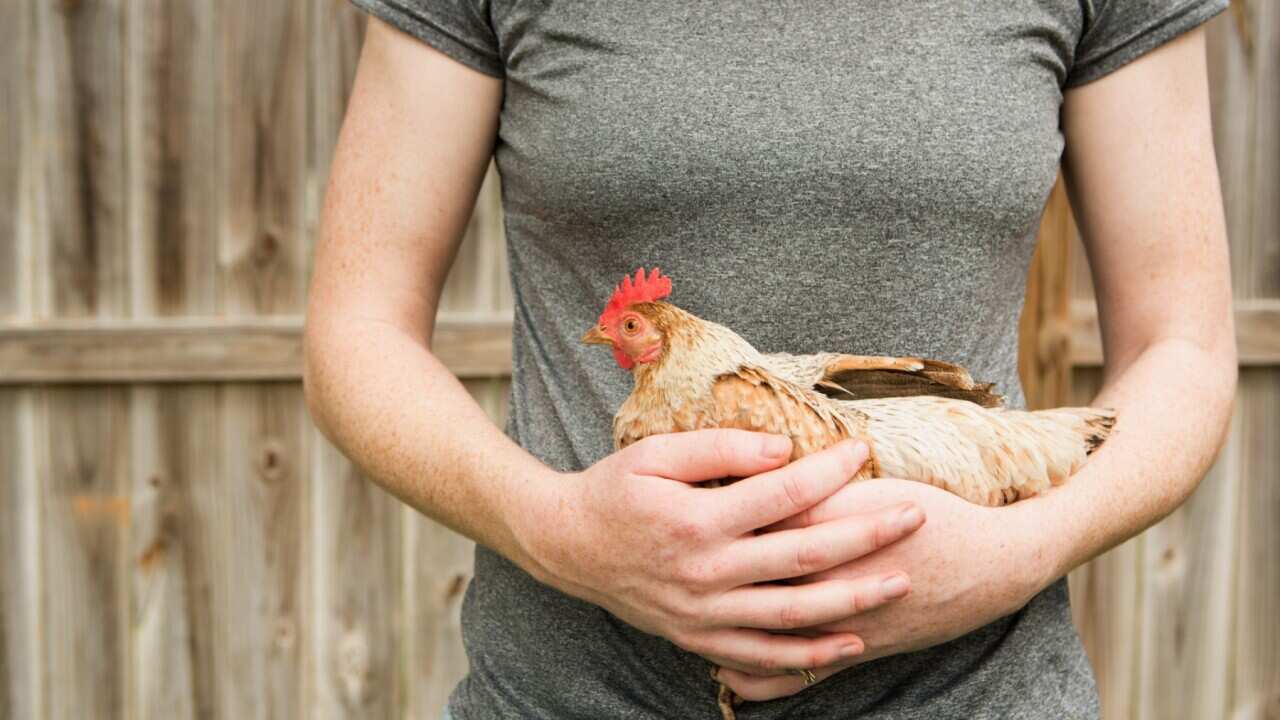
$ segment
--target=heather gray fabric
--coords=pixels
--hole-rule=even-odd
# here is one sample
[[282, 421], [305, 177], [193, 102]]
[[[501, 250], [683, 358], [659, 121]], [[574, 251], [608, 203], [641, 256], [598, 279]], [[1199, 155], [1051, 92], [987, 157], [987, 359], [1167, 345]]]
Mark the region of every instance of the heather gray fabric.
[[[1226, 0], [1028, 0], [994, 3], [872, 1], [839, 3], [765, 1], [356, 0], [357, 4], [469, 66], [506, 79], [496, 159], [501, 172], [511, 272], [516, 301], [511, 436], [553, 467], [580, 469], [610, 452], [610, 418], [632, 386], [606, 352], [578, 344], [623, 273], [657, 263], [675, 280], [674, 301], [702, 317], [728, 324], [764, 351], [844, 351], [937, 357], [967, 365], [978, 378], [996, 381], [1017, 405], [1016, 329], [1035, 230], [1063, 148], [1058, 116], [1064, 88], [1098, 78], [1222, 10]], [[499, 556], [481, 547], [464, 605], [463, 632], [472, 671], [450, 697], [456, 720], [499, 718], [718, 718], [706, 663], [589, 605], [542, 586]], [[1059, 581], [1015, 614], [943, 646], [864, 664], [788, 699], [744, 706], [741, 718], [1092, 718], [1099, 714], [1093, 677], [1070, 619], [1065, 583]]]

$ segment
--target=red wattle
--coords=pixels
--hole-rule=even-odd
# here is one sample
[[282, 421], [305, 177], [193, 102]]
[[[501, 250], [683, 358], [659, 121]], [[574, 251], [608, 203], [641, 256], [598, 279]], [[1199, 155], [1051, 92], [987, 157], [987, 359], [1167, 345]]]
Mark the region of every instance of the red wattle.
[[613, 353], [617, 363], [623, 370], [631, 370], [635, 364], [633, 360], [617, 347], [613, 347]]

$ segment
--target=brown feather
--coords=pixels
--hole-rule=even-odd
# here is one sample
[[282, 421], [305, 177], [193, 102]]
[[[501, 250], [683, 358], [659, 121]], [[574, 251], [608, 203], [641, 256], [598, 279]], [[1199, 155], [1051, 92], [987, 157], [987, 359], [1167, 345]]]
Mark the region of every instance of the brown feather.
[[1003, 407], [1004, 398], [993, 391], [995, 385], [988, 383], [975, 383], [967, 371], [959, 366], [935, 360], [922, 360], [920, 369], [913, 370], [891, 369], [869, 369], [857, 363], [845, 363], [838, 360], [828, 365], [823, 378], [814, 385], [817, 390], [833, 398], [854, 400], [928, 395], [968, 401], [988, 408]]

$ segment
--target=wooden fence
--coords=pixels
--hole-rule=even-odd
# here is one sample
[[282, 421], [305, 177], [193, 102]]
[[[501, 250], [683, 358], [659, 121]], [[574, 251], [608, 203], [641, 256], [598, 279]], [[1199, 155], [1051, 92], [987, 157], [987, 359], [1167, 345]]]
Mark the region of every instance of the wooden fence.
[[[0, 326], [0, 718], [374, 717], [432, 719], [466, 665], [458, 637], [457, 607], [470, 572], [470, 544], [405, 509], [366, 480], [311, 428], [298, 386], [303, 295], [327, 165], [357, 56], [363, 21], [344, 1], [5, 0], [0, 6]], [[1280, 335], [1280, 4], [1257, 1], [1215, 21], [1211, 29], [1216, 131], [1231, 226], [1244, 368], [1235, 429], [1225, 455], [1193, 500], [1169, 520], [1072, 576], [1078, 621], [1100, 677], [1108, 718], [1275, 717], [1280, 705], [1280, 562]], [[510, 301], [495, 183], [489, 178], [447, 290], [437, 348], [495, 420], [505, 413]], [[1059, 195], [1048, 210], [1024, 336], [1024, 371], [1031, 396], [1052, 403], [1096, 388], [1099, 355], [1086, 284], [1066, 274], [1072, 232], [1068, 209]]]

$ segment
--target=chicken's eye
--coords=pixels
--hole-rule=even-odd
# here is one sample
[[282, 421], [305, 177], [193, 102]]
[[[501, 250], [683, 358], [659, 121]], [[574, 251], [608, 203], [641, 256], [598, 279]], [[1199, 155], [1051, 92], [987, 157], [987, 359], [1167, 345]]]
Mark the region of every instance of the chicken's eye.
[[623, 324], [623, 329], [626, 334], [631, 335], [635, 334], [639, 329], [639, 323], [637, 319], [633, 317], [634, 318], [627, 318]]

